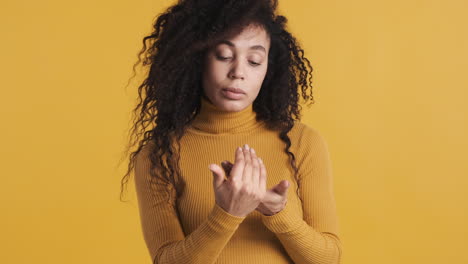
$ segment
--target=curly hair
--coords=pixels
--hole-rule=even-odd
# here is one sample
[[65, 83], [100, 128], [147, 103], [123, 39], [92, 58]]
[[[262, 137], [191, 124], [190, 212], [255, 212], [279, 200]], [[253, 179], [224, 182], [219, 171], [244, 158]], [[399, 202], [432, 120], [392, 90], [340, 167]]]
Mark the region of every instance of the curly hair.
[[[134, 168], [137, 154], [147, 145], [152, 144], [150, 155], [152, 180], [158, 179], [167, 184], [173, 184], [178, 198], [182, 194], [185, 184], [180, 176], [178, 148], [185, 129], [199, 112], [203, 93], [201, 82], [205, 53], [220, 40], [230, 36], [235, 36], [248, 26], [254, 24], [263, 27], [270, 38], [270, 46], [267, 72], [259, 93], [253, 103], [253, 109], [256, 113], [257, 121], [264, 121], [268, 128], [278, 132], [278, 136], [285, 144], [284, 152], [288, 155], [298, 185], [297, 194], [300, 181], [295, 156], [290, 150], [291, 143], [288, 133], [293, 127], [295, 120], [300, 119], [299, 86], [305, 101], [309, 99], [313, 104], [312, 87], [312, 68], [298, 42], [286, 28], [287, 17], [276, 15], [277, 0], [181, 0], [157, 16], [153, 26], [153, 32], [143, 38], [143, 47], [138, 54], [138, 60], [133, 66], [133, 70], [141, 62], [150, 69], [138, 89], [139, 101], [133, 112], [130, 140], [126, 153], [138, 143], [138, 148], [131, 153], [127, 171], [121, 181], [121, 201], [124, 188]], [[157, 168], [161, 172], [157, 174], [153, 171]]]

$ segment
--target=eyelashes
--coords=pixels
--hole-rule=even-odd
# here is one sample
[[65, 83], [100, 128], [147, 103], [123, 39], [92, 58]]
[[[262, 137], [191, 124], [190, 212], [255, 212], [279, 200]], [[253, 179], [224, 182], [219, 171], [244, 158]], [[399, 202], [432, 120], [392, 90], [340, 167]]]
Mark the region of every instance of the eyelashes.
[[223, 61], [226, 60], [230, 59], [231, 57], [216, 56], [217, 58], [218, 59]]
[[[221, 61], [226, 61], [232, 58], [233, 57], [225, 57], [217, 55], [216, 54], [216, 58]], [[249, 63], [253, 66], [260, 66], [261, 64], [262, 63], [258, 63], [253, 61], [249, 61]]]

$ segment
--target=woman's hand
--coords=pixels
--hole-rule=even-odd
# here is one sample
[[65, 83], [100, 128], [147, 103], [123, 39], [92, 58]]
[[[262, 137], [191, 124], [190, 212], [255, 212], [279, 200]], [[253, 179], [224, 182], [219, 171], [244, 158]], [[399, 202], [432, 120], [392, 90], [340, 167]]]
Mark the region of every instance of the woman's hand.
[[210, 164], [209, 168], [214, 174], [213, 185], [216, 203], [227, 212], [235, 216], [244, 217], [257, 208], [261, 201], [263, 200], [266, 193], [266, 173], [261, 173], [261, 167], [254, 150], [249, 148], [247, 144], [242, 148], [237, 148], [235, 155], [235, 161], [227, 178], [225, 171], [219, 166], [215, 164]]
[[[256, 210], [265, 215], [270, 216], [275, 214], [281, 211], [285, 206], [287, 202], [287, 192], [290, 185], [287, 180], [282, 180], [281, 182], [270, 189], [266, 191], [265, 196], [256, 209]], [[226, 175], [230, 175], [232, 169], [234, 164], [233, 164], [228, 161], [223, 161], [222, 165]], [[265, 174], [265, 180], [266, 178], [266, 168], [260, 158], [259, 160], [261, 172]]]
[[273, 189], [267, 190], [265, 197], [256, 209], [258, 211], [265, 215], [270, 216], [275, 214], [281, 211], [286, 206], [287, 200], [287, 191], [289, 187], [289, 181], [284, 180], [279, 183], [272, 188]]

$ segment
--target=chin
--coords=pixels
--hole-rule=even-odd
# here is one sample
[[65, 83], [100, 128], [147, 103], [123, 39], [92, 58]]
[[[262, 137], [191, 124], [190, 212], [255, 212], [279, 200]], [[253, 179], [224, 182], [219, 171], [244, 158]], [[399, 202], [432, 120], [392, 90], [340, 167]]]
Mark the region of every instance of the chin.
[[223, 99], [217, 104], [215, 105], [219, 108], [224, 111], [235, 112], [241, 111], [247, 107], [247, 103], [243, 100], [229, 100]]

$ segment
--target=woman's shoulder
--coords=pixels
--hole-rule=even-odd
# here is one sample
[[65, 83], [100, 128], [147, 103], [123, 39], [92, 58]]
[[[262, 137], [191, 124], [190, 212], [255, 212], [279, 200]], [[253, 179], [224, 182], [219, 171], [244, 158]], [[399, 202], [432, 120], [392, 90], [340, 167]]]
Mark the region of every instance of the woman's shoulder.
[[290, 137], [291, 139], [291, 149], [296, 152], [299, 166], [310, 161], [310, 158], [327, 157], [329, 154], [328, 145], [325, 138], [320, 131], [316, 128], [305, 123], [297, 122], [291, 131], [292, 133]]
[[299, 144], [317, 140], [324, 141], [324, 139], [320, 131], [316, 128], [312, 126], [302, 122], [298, 120], [297, 119], [294, 123], [293, 127], [289, 133], [288, 134], [292, 140], [294, 139]]
[[152, 140], [148, 141], [143, 144], [142, 145], [140, 149], [135, 155], [135, 157], [136, 163], [143, 164], [145, 164], [149, 162], [150, 158], [150, 154], [155, 151], [155, 144]]
[[299, 157], [306, 156], [312, 151], [316, 153], [328, 153], [328, 145], [326, 139], [323, 135], [317, 128], [299, 121], [295, 121], [294, 127], [290, 130], [291, 134], [288, 134], [291, 140], [291, 148], [296, 151]]

